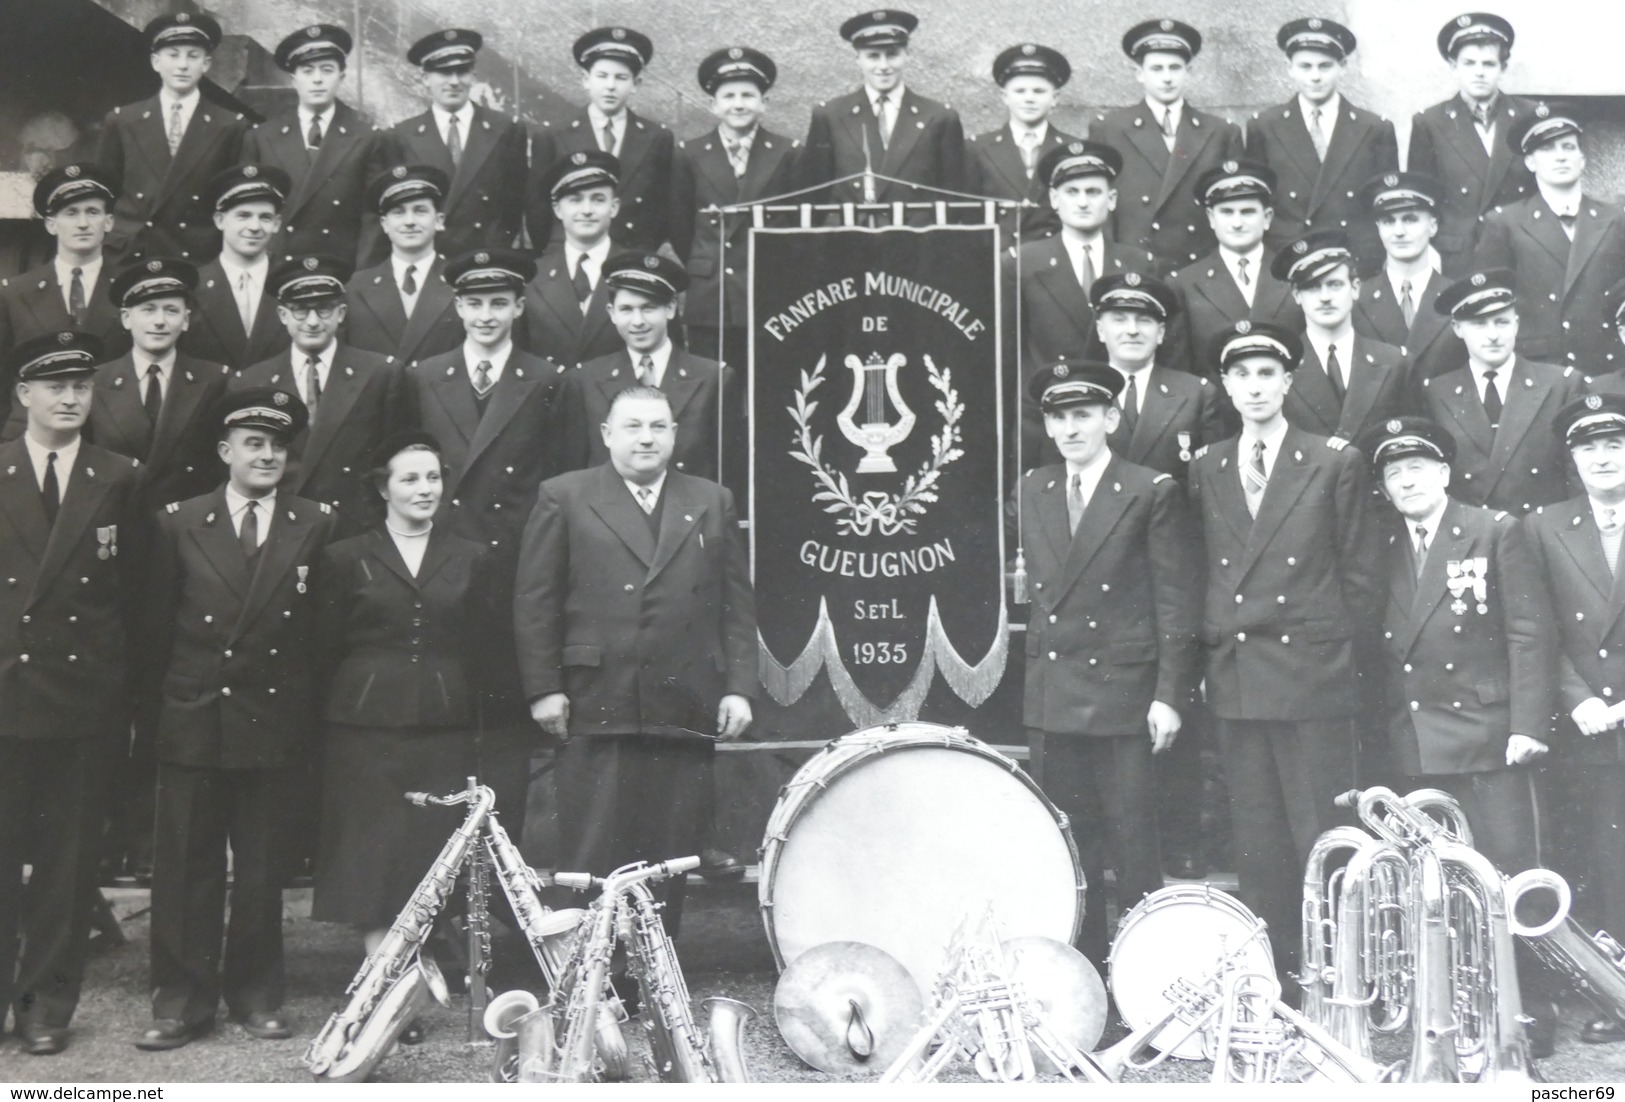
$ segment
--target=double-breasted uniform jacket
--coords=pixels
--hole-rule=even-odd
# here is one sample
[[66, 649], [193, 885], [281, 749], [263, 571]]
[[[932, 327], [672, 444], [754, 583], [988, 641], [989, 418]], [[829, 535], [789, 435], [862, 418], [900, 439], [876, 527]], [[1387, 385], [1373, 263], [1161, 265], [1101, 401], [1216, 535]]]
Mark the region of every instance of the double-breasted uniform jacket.
[[[576, 297], [564, 245], [552, 244], [537, 260], [537, 276], [526, 286], [524, 311], [515, 327], [515, 342], [530, 353], [563, 365], [574, 366], [612, 353], [625, 347], [608, 310], [610, 288], [601, 277], [583, 309]], [[626, 251], [612, 242], [606, 259]]]
[[[734, 370], [673, 346], [659, 389], [668, 397], [678, 427], [671, 463], [672, 470], [716, 480], [719, 418], [719, 387], [725, 388], [730, 417], [738, 415]], [[586, 363], [561, 375], [552, 432], [558, 444], [559, 471], [577, 470], [602, 464], [609, 458], [600, 432], [615, 394], [636, 384], [636, 369], [624, 344], [620, 351]]]
[[1323, 163], [1317, 155], [1297, 96], [1288, 103], [1256, 112], [1246, 131], [1246, 153], [1275, 170], [1278, 180], [1274, 195], [1274, 218], [1265, 238], [1269, 248], [1280, 249], [1313, 230], [1344, 230], [1357, 256], [1369, 264], [1379, 261], [1384, 253], [1374, 222], [1359, 196], [1364, 185], [1375, 176], [1398, 169], [1397, 139], [1391, 122], [1342, 99]]
[[393, 358], [403, 366], [456, 350], [465, 340], [465, 329], [455, 310], [455, 297], [444, 277], [445, 258], [438, 254], [420, 278], [418, 295], [410, 318], [406, 315], [390, 259], [356, 273], [347, 286], [344, 341], [353, 347]]
[[[1060, 219], [1049, 202], [1047, 185], [1037, 173], [1028, 174], [1010, 124], [1006, 123], [998, 128], [981, 134], [968, 136], [966, 148], [966, 191], [974, 195], [1031, 202], [1033, 206], [1000, 214], [1001, 241], [1008, 244], [1018, 223], [1023, 245], [1060, 232]], [[1050, 120], [1043, 141], [1035, 148], [1034, 165], [1038, 164], [1051, 150], [1077, 140], [1075, 136], [1058, 128]]]
[[[312, 422], [289, 442], [287, 465], [280, 487], [287, 492], [331, 506], [335, 514], [334, 537], [340, 540], [354, 535], [381, 519], [381, 501], [365, 477], [377, 447], [405, 422], [401, 370], [390, 358], [340, 344], [337, 348]], [[231, 387], [276, 386], [298, 394], [298, 373], [303, 372], [303, 355], [296, 350], [261, 362], [235, 375]]]
[[1377, 529], [1371, 521], [1366, 460], [1358, 450], [1289, 426], [1280, 446], [1255, 518], [1249, 515], [1241, 483], [1238, 435], [1211, 448], [1191, 463], [1189, 493], [1205, 545], [1207, 589], [1200, 637], [1206, 654], [1206, 694], [1214, 714], [1224, 719], [1289, 721], [1354, 717], [1366, 703], [1354, 662], [1356, 642], [1366, 628], [1374, 629], [1382, 580]]
[[[966, 179], [965, 141], [960, 117], [952, 107], [919, 95], [907, 86], [896, 110], [890, 142], [882, 143], [878, 124], [865, 89], [860, 89], [818, 104], [813, 110], [798, 169], [801, 187], [829, 186], [821, 202], [862, 202], [864, 195], [862, 178], [835, 186], [834, 182], [872, 168], [876, 175], [903, 183], [877, 180], [876, 197], [879, 202], [934, 202], [947, 197], [932, 189], [963, 190]], [[928, 225], [935, 219], [930, 211], [910, 211], [905, 220], [908, 225]]]
[[323, 548], [331, 536], [334, 520], [330, 507], [280, 492], [275, 496], [269, 530], [252, 564], [244, 554], [231, 520], [223, 486], [207, 494], [163, 507], [147, 587], [145, 654], [153, 664], [144, 677], [143, 688], [156, 694], [158, 761], [197, 768], [261, 769], [289, 767], [306, 762], [318, 716], [314, 591]]
[[[1088, 288], [1083, 286], [1059, 232], [1054, 236], [1023, 244], [1019, 259], [1021, 333], [1026, 372], [1048, 366], [1063, 357], [1069, 360], [1100, 357], [1104, 350], [1095, 327], [1095, 312], [1089, 301]], [[1101, 252], [1102, 263], [1095, 277], [1132, 271], [1153, 275], [1159, 270], [1152, 255], [1144, 249], [1120, 243], [1105, 235]], [[1018, 271], [1013, 260], [1006, 265], [1012, 276]]]
[[1118, 149], [1125, 163], [1115, 182], [1118, 196], [1113, 225], [1116, 239], [1149, 250], [1168, 269], [1191, 264], [1218, 246], [1196, 189], [1196, 182], [1206, 171], [1243, 155], [1244, 142], [1239, 126], [1184, 102], [1170, 153], [1155, 113], [1143, 99], [1132, 105], [1098, 113], [1090, 127], [1090, 137]]
[[705, 212], [711, 205], [724, 206], [781, 195], [793, 189], [797, 142], [759, 126], [752, 143], [744, 177], [736, 177], [717, 130], [677, 144], [671, 183], [670, 239], [679, 258], [685, 263], [690, 279], [683, 313], [690, 326], [718, 327], [719, 301], [726, 294], [726, 327], [745, 327], [749, 261], [747, 232], [752, 220], [749, 214], [727, 215], [727, 240], [725, 257], [719, 224], [724, 216]]
[[1407, 366], [1401, 349], [1355, 334], [1346, 392], [1340, 403], [1325, 368], [1313, 346], [1305, 339], [1303, 358], [1293, 376], [1292, 385], [1285, 398], [1282, 412], [1289, 422], [1311, 434], [1357, 441], [1368, 426], [1408, 413], [1414, 404]]
[[[1556, 696], [1552, 709], [1566, 717], [1575, 707], [1594, 696], [1611, 705], [1625, 698], [1625, 586], [1618, 584], [1605, 559], [1600, 534], [1587, 497], [1582, 496], [1542, 507], [1523, 522], [1532, 543], [1538, 572], [1546, 581], [1559, 636], [1556, 663]], [[1625, 762], [1625, 730], [1616, 728], [1600, 736], [1578, 737], [1563, 752], [1586, 764], [1616, 764]], [[1572, 737], [1573, 726], [1564, 722]]]
[[145, 365], [138, 369], [134, 356], [128, 354], [97, 367], [94, 396], [85, 432], [87, 438], [102, 448], [141, 461], [139, 528], [150, 532], [152, 516], [166, 503], [200, 495], [219, 482], [223, 468], [216, 452], [216, 426], [211, 419], [214, 405], [228, 385], [228, 368], [178, 353], [156, 427], [149, 419], [144, 405]]
[[226, 365], [235, 370], [240, 370], [270, 357], [288, 348], [292, 342], [287, 329], [279, 318], [276, 299], [268, 287], [263, 291], [251, 328], [245, 331], [231, 282], [217, 257], [201, 267], [187, 331], [181, 337], [181, 348], [197, 358]]
[[1439, 230], [1434, 242], [1450, 276], [1465, 275], [1479, 236], [1481, 218], [1492, 208], [1514, 203], [1532, 193], [1535, 181], [1520, 156], [1505, 139], [1510, 130], [1534, 111], [1533, 101], [1502, 93], [1496, 100], [1492, 148], [1487, 152], [1478, 132], [1471, 111], [1460, 96], [1454, 96], [1413, 115], [1407, 162], [1409, 171], [1429, 174], [1443, 185]]
[[445, 171], [452, 184], [441, 205], [445, 226], [437, 237], [437, 248], [450, 258], [481, 247], [510, 247], [518, 238], [523, 220], [527, 141], [524, 127], [516, 121], [476, 104], [460, 161], [455, 167], [436, 123], [432, 109], [403, 120], [386, 132], [386, 156], [391, 164], [425, 164]]
[[1497, 380], [1504, 404], [1498, 429], [1492, 432], [1469, 366], [1422, 382], [1423, 412], [1449, 430], [1458, 448], [1451, 485], [1452, 496], [1468, 504], [1506, 510], [1522, 517], [1539, 506], [1552, 504], [1572, 496], [1574, 481], [1570, 458], [1561, 438], [1552, 430], [1558, 410], [1585, 391], [1584, 378], [1572, 368], [1532, 362], [1517, 354]]
[[[669, 127], [629, 110], [617, 158], [620, 166], [617, 191], [621, 208], [611, 226], [610, 237], [624, 248], [656, 252], [670, 235], [670, 198], [675, 140]], [[562, 230], [557, 226], [543, 178], [559, 158], [580, 151], [595, 151], [601, 148], [585, 106], [557, 125], [546, 120], [532, 136], [531, 163], [534, 169], [527, 183], [524, 198], [526, 223], [533, 249], [539, 253], [562, 240]]]
[[322, 717], [328, 722], [378, 728], [473, 727], [479, 712], [486, 641], [510, 621], [511, 608], [495, 606], [489, 549], [438, 527], [430, 532], [417, 575], [412, 574], [386, 529], [374, 526], [362, 534], [328, 544], [323, 556], [318, 589], [318, 638], [326, 687]]
[[1170, 324], [1160, 361], [1206, 377], [1216, 376], [1216, 366], [1205, 361], [1212, 339], [1235, 322], [1245, 319], [1278, 323], [1296, 332], [1303, 332], [1304, 317], [1286, 282], [1276, 279], [1270, 271], [1273, 253], [1266, 245], [1261, 256], [1251, 308], [1217, 250], [1174, 273], [1167, 281], [1180, 301], [1180, 311]]
[[1121, 427], [1106, 440], [1113, 452], [1129, 462], [1168, 474], [1183, 486], [1188, 474], [1190, 461], [1201, 448], [1216, 444], [1225, 437], [1223, 408], [1229, 402], [1221, 387], [1209, 380], [1158, 364], [1152, 368], [1131, 435]]
[[307, 148], [297, 109], [286, 111], [250, 128], [244, 138], [242, 162], [271, 165], [288, 172], [293, 187], [282, 208], [282, 228], [269, 247], [270, 256], [279, 261], [294, 256], [327, 254], [359, 267], [374, 263], [387, 253], [387, 244], [373, 211], [366, 204], [366, 190], [371, 180], [386, 168], [384, 133], [348, 105], [337, 101], [314, 157]]
[[[111, 300], [108, 290], [116, 268], [110, 260], [104, 260], [100, 274], [88, 297], [84, 324], [76, 327], [67, 309], [64, 288], [59, 284], [54, 259], [28, 271], [0, 280], [0, 348], [11, 349], [23, 341], [40, 334], [78, 328], [95, 334], [103, 343], [103, 356], [110, 359], [128, 350], [131, 344], [130, 334], [123, 327], [119, 308]], [[10, 381], [11, 373], [7, 370], [5, 378]]]
[[1045, 732], [1099, 736], [1145, 735], [1147, 710], [1154, 699], [1182, 710], [1198, 680], [1197, 618], [1200, 605], [1200, 577], [1191, 554], [1193, 544], [1182, 487], [1172, 476], [1111, 457], [1074, 533], [1070, 532], [1066, 498], [1067, 468], [1063, 462], [1028, 472], [1022, 480], [1023, 516], [1029, 530], [1024, 539], [1033, 603], [1026, 641], [1024, 725]]
[[1450, 281], [1438, 272], [1431, 273], [1425, 286], [1419, 290], [1413, 288], [1415, 313], [1408, 328], [1388, 277], [1384, 271], [1379, 270], [1362, 282], [1360, 295], [1355, 303], [1352, 320], [1357, 332], [1373, 339], [1402, 349], [1409, 365], [1409, 377], [1416, 384], [1464, 365], [1468, 359], [1465, 345], [1452, 329], [1450, 318], [1434, 310], [1434, 303]]
[[[1557, 633], [1529, 534], [1515, 517], [1451, 500], [1446, 507], [1417, 578], [1412, 534], [1397, 516], [1387, 541], [1388, 594], [1383, 620], [1387, 714], [1395, 767], [1408, 776], [1504, 770], [1507, 739], [1514, 733], [1549, 741], [1552, 721]], [[1452, 564], [1483, 580], [1483, 598], [1469, 580], [1458, 601], [1448, 585]]]
[[669, 469], [661, 494], [658, 536], [614, 466], [606, 464], [553, 477], [541, 485], [525, 532], [515, 586], [514, 619], [525, 698], [532, 700], [558, 691], [569, 695], [571, 736], [708, 733], [715, 729], [718, 702], [724, 694], [754, 695], [757, 683], [754, 597], [731, 492], [715, 483]]
[[1605, 294], [1625, 270], [1625, 213], [1590, 196], [1581, 196], [1572, 243], [1538, 189], [1525, 199], [1486, 213], [1473, 263], [1480, 268], [1510, 267], [1515, 273], [1519, 318], [1518, 353], [1531, 359], [1575, 367], [1584, 374], [1601, 372], [1618, 341], [1611, 311], [1606, 307]]
[[0, 626], [0, 738], [52, 739], [117, 738], [127, 729], [130, 645], [140, 560], [138, 549], [127, 544], [139, 515], [137, 462], [82, 442], [53, 526], [48, 520], [26, 443], [19, 440], [0, 446]]
[[219, 173], [238, 164], [247, 124], [242, 116], [201, 96], [176, 152], [171, 156], [160, 98], [155, 96], [115, 109], [106, 116], [95, 162], [105, 171], [118, 196], [113, 208], [114, 227], [107, 237], [108, 252], [126, 262], [146, 256], [177, 256], [199, 264], [219, 254], [220, 236], [213, 223], [213, 210], [206, 200], [209, 182]]

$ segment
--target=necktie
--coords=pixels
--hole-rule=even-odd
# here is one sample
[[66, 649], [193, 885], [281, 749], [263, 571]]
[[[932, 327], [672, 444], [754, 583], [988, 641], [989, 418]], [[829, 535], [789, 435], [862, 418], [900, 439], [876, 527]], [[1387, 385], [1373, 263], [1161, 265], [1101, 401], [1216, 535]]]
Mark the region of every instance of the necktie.
[[251, 299], [251, 292], [252, 282], [250, 274], [245, 271], [240, 274], [237, 286], [237, 298], [240, 316], [245, 333], [252, 331], [254, 317], [254, 311]]
[[319, 371], [320, 358], [313, 356], [307, 356], [305, 375], [306, 402], [310, 422], [314, 423], [321, 398], [321, 387]]
[[56, 468], [57, 453], [53, 451], [47, 455], [47, 463], [42, 483], [42, 502], [49, 522], [54, 525], [59, 509], [61, 496]]
[[146, 382], [143, 405], [150, 422], [154, 427], [158, 423], [163, 399], [161, 383], [161, 372], [158, 364], [150, 364], [146, 373]]
[[1248, 272], [1249, 260], [1247, 257], [1239, 257], [1236, 262], [1237, 266], [1237, 279], [1239, 284], [1242, 288], [1246, 288], [1250, 286], [1252, 282]]
[[1401, 282], [1400, 293], [1400, 304], [1403, 317], [1408, 331], [1414, 321], [1415, 315], [1415, 307], [1412, 296], [1413, 292], [1413, 285], [1408, 279]]
[[312, 152], [319, 150], [323, 137], [320, 119], [320, 115], [312, 115], [310, 127], [307, 138], [307, 145]]
[[1091, 249], [1089, 245], [1084, 245], [1080, 250], [1079, 273], [1080, 285], [1087, 295], [1096, 277], [1095, 269], [1092, 260]]
[[178, 102], [172, 106], [167, 133], [167, 139], [170, 153], [174, 157], [182, 140], [184, 132], [182, 117], [182, 105]]
[[600, 134], [600, 143], [602, 152], [615, 153], [615, 135], [613, 122], [606, 118]]
[[1164, 143], [1171, 152], [1176, 140], [1176, 128], [1171, 109], [1165, 108], [1162, 115], [1162, 128]]
[[1483, 405], [1492, 430], [1497, 429], [1502, 410], [1502, 399], [1495, 382], [1499, 372], [1495, 369], [1489, 369], [1484, 373], [1485, 381], [1485, 388], [1483, 398]]
[[1604, 556], [1611, 574], [1617, 575], [1618, 555], [1625, 530], [1619, 522], [1617, 511], [1613, 508], [1605, 508], [1601, 530]]
[[258, 507], [257, 502], [251, 500], [246, 503], [239, 530], [239, 541], [246, 558], [252, 563], [259, 549], [259, 538]]
[[1333, 391], [1340, 403], [1346, 395], [1346, 387], [1336, 345], [1331, 345], [1328, 349], [1327, 361], [1325, 367], [1332, 386]]
[[490, 376], [490, 362], [482, 360], [477, 363], [474, 382], [476, 393], [480, 398], [484, 398], [493, 386]]
[[1560, 222], [1566, 234], [1570, 241], [1574, 240], [1575, 232], [1575, 228], [1577, 217], [1577, 213], [1566, 213], [1558, 216]]
[[455, 169], [459, 165], [463, 152], [463, 143], [460, 131], [458, 115], [452, 114], [449, 119], [447, 130], [447, 146], [451, 161]]
[[1312, 110], [1310, 131], [1312, 139], [1318, 158], [1324, 162], [1328, 144], [1325, 132], [1322, 125], [1323, 119], [1323, 110], [1319, 106]]
[[724, 139], [723, 143], [734, 174], [738, 178], [743, 178], [748, 168], [748, 160], [750, 149], [750, 143], [748, 139], [744, 140]]
[[1019, 140], [1020, 154], [1027, 177], [1031, 178], [1036, 170], [1038, 137], [1034, 131], [1028, 130], [1022, 133]]
[[1136, 376], [1130, 375], [1123, 395], [1119, 431], [1122, 438], [1125, 442], [1132, 440], [1138, 416], [1138, 401]]
[[1486, 152], [1493, 155], [1494, 151], [1494, 132], [1487, 105], [1479, 104], [1472, 108], [1475, 129]]
[[1415, 528], [1415, 540], [1414, 545], [1416, 578], [1420, 579], [1424, 567], [1426, 555], [1428, 550], [1427, 531], [1424, 525], [1418, 524]]
[[572, 276], [572, 285], [579, 304], [584, 311], [593, 292], [592, 282], [585, 270], [585, 265], [588, 260], [588, 254], [583, 253], [578, 256], [574, 272]]
[[401, 286], [402, 294], [408, 296], [415, 296], [418, 292], [418, 285], [415, 276], [415, 265], [408, 265], [404, 271]]
[[1069, 476], [1067, 494], [1067, 506], [1069, 526], [1069, 531], [1075, 535], [1085, 508], [1085, 504], [1081, 491], [1081, 474], [1075, 472]]
[[1256, 517], [1257, 510], [1267, 485], [1268, 477], [1264, 464], [1265, 444], [1261, 439], [1254, 442], [1250, 458], [1243, 468], [1243, 479], [1246, 501], [1250, 514]]
[[643, 354], [638, 361], [637, 375], [640, 385], [647, 386], [655, 386], [655, 372], [652, 357], [647, 354]]
[[888, 147], [891, 128], [889, 114], [889, 96], [886, 92], [877, 95], [876, 106], [876, 121], [883, 149]]
[[85, 292], [82, 277], [83, 273], [81, 267], [72, 267], [71, 272], [71, 279], [68, 300], [68, 306], [69, 312], [76, 326], [83, 326], [85, 319], [86, 307]]
[[653, 490], [648, 487], [639, 487], [636, 493], [638, 502], [646, 515], [652, 515], [655, 505], [655, 498]]

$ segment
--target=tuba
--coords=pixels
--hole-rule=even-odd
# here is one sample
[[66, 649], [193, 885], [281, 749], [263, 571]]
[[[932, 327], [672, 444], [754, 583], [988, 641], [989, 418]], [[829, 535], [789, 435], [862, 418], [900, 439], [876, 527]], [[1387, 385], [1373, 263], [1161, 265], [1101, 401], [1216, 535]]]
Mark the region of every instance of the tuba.
[[1388, 1008], [1380, 1027], [1385, 1033], [1401, 1029], [1407, 1017], [1409, 977], [1405, 956], [1410, 940], [1409, 866], [1405, 856], [1392, 844], [1370, 838], [1356, 851], [1342, 872], [1333, 960], [1332, 990], [1317, 1020], [1338, 1042], [1363, 1059], [1371, 1059], [1371, 1008], [1380, 1005]]
[[1456, 991], [1452, 965], [1452, 933], [1449, 914], [1450, 896], [1440, 858], [1431, 848], [1423, 848], [1411, 857], [1411, 879], [1415, 894], [1414, 972], [1412, 1013], [1413, 1043], [1405, 1081], [1413, 1083], [1457, 1083], [1463, 1081], [1455, 1042], [1459, 1027], [1456, 1015]]
[[1328, 871], [1334, 857], [1343, 852], [1357, 852], [1372, 842], [1369, 835], [1353, 826], [1339, 826], [1322, 833], [1313, 845], [1306, 863], [1303, 890], [1300, 985], [1303, 1011], [1310, 1019], [1324, 1023], [1326, 1019], [1326, 1003], [1332, 992], [1339, 915], [1338, 900], [1351, 888], [1345, 873]]

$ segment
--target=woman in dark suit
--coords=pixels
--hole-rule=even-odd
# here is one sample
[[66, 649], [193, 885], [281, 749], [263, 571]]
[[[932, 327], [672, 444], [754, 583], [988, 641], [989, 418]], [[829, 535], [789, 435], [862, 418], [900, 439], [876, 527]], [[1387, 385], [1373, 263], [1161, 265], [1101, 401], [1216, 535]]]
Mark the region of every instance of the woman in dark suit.
[[442, 465], [438, 441], [425, 432], [399, 432], [380, 447], [370, 477], [387, 508], [385, 522], [357, 536], [329, 545], [319, 577], [320, 637], [327, 676], [322, 833], [315, 878], [314, 919], [352, 924], [365, 931], [366, 951], [372, 953], [462, 817], [457, 809], [416, 808], [402, 798], [410, 790], [444, 793], [462, 789], [474, 768], [479, 696], [480, 638], [506, 619], [491, 605], [487, 548], [432, 524], [441, 496]]

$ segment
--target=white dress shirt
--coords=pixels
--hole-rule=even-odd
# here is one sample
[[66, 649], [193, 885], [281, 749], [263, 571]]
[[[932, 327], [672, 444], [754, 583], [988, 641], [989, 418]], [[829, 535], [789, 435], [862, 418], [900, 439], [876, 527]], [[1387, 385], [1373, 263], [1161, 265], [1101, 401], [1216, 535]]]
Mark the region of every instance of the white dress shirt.
[[[257, 318], [269, 271], [269, 257], [263, 253], [246, 267], [237, 255], [227, 250], [222, 250], [219, 260], [233, 298], [238, 304], [240, 316], [246, 316], [248, 323], [244, 329], [250, 328], [253, 320]], [[245, 275], [247, 279], [246, 288], [243, 282]]]
[[1109, 447], [1103, 447], [1097, 456], [1088, 465], [1078, 466], [1068, 459], [1066, 463], [1068, 493], [1070, 493], [1075, 478], [1079, 494], [1085, 508], [1087, 508], [1101, 480], [1105, 469], [1113, 456]]
[[[320, 131], [323, 142], [327, 140], [335, 111], [333, 105], [329, 105], [318, 114], [301, 105], [297, 110], [301, 138], [308, 150], [313, 150], [320, 147], [314, 147], [309, 144], [309, 135], [313, 118], [319, 120]], [[466, 144], [466, 130], [463, 136]]]
[[[901, 102], [905, 92], [904, 84], [900, 82], [886, 93], [886, 114], [881, 119], [880, 125], [888, 143], [898, 121]], [[878, 115], [880, 92], [865, 85], [865, 91], [872, 114]]]
[[1433, 546], [1441, 523], [1443, 514], [1448, 507], [1449, 501], [1446, 496], [1428, 516], [1419, 520], [1405, 519], [1408, 536], [1413, 552], [1416, 550], [1417, 530], [1420, 526], [1426, 532], [1426, 545], [1430, 550]]
[[648, 384], [657, 388], [661, 387], [673, 350], [673, 345], [669, 339], [660, 346], [646, 353], [635, 352], [628, 348], [635, 376], [641, 357], [648, 354], [653, 364], [653, 377]]
[[81, 437], [77, 434], [70, 444], [53, 449], [41, 445], [25, 432], [23, 437], [36, 477], [36, 481], [42, 493], [48, 458], [54, 449], [56, 456], [55, 467], [59, 492], [59, 502], [66, 500], [69, 478], [80, 447]]
[[[603, 265], [607, 261], [612, 242], [607, 234], [602, 240], [586, 250], [582, 250], [567, 241], [564, 248], [566, 264], [566, 276], [573, 281], [580, 257], [584, 255], [588, 258], [586, 273], [591, 287], [596, 290], [602, 273]], [[590, 299], [586, 299], [579, 303], [583, 311], [587, 310]]]
[[[1080, 261], [1087, 249], [1091, 270], [1094, 279], [1098, 280], [1103, 275], [1104, 251], [1104, 232], [1097, 232], [1087, 239], [1083, 239], [1069, 230], [1063, 230], [1059, 238], [1068, 256], [1074, 278], [1081, 281], [1082, 266]], [[1088, 285], [1084, 285], [1083, 290], [1087, 294], [1089, 290]]]
[[[1253, 305], [1262, 268], [1263, 246], [1261, 242], [1245, 253], [1237, 253], [1221, 245], [1219, 251], [1220, 257], [1249, 307]], [[1244, 258], [1247, 262], [1247, 278], [1245, 282], [1241, 279], [1238, 261]]]
[[[426, 276], [432, 268], [436, 258], [432, 252], [427, 258], [419, 260], [407, 260], [392, 252], [391, 258], [392, 272], [397, 292], [400, 296], [404, 312], [410, 319], [426, 280]], [[412, 267], [416, 290], [409, 295], [403, 289], [406, 273], [406, 268]]]
[[189, 128], [191, 120], [196, 111], [201, 99], [200, 93], [195, 89], [187, 96], [183, 98], [178, 97], [166, 87], [160, 90], [159, 95], [161, 114], [161, 124], [167, 138], [170, 128], [170, 121], [176, 104], [180, 104], [181, 130], [183, 138]]
[[1243, 478], [1243, 487], [1245, 492], [1244, 470], [1251, 462], [1255, 443], [1260, 440], [1264, 442], [1263, 465], [1267, 479], [1271, 474], [1289, 425], [1281, 418], [1275, 426], [1261, 436], [1254, 434], [1250, 424], [1245, 426], [1240, 436], [1237, 457], [1237, 478]]
[[462, 148], [466, 151], [474, 121], [475, 114], [473, 102], [469, 101], [455, 112], [448, 112], [437, 104], [431, 108], [436, 128], [443, 142], [449, 146], [449, 130], [451, 118], [457, 118], [459, 138]]
[[589, 104], [587, 111], [595, 143], [600, 141], [606, 122], [610, 125], [614, 138], [614, 146], [609, 152], [619, 157], [623, 146], [627, 123], [627, 114], [624, 109], [613, 116], [606, 115], [595, 106]]
[[[81, 282], [87, 309], [91, 301], [93, 293], [103, 265], [103, 258], [99, 255], [95, 260], [79, 265]], [[54, 263], [60, 290], [65, 308], [69, 309], [71, 317], [71, 284], [75, 265], [58, 255]]]
[[257, 506], [257, 546], [262, 547], [267, 540], [275, 509], [276, 492], [274, 488], [270, 493], [261, 498], [251, 499], [244, 496], [228, 481], [225, 488], [225, 499], [234, 532], [240, 539], [242, 526], [248, 503], [253, 500]]
[[1119, 408], [1124, 408], [1127, 399], [1128, 383], [1130, 379], [1134, 380], [1136, 402], [1135, 413], [1142, 412], [1149, 383], [1149, 377], [1155, 366], [1155, 360], [1136, 370], [1131, 371], [1116, 364], [1110, 365], [1124, 377], [1124, 389], [1119, 398]]
[[495, 349], [489, 349], [471, 340], [465, 340], [462, 350], [470, 383], [475, 383], [477, 365], [482, 362], [487, 363], [489, 380], [493, 388], [500, 379], [505, 369], [506, 364], [512, 353], [514, 346], [511, 338]]
[[[1516, 363], [1516, 355], [1509, 358], [1497, 371], [1495, 382], [1499, 394], [1504, 404], [1510, 396], [1510, 384]], [[1487, 385], [1485, 373], [1490, 368], [1470, 358], [1468, 365], [1481, 402], [1485, 396]]]
[[1551, 189], [1537, 179], [1537, 186], [1543, 199], [1560, 220], [1559, 225], [1563, 228], [1566, 234], [1572, 242], [1574, 235], [1573, 225], [1565, 225], [1561, 220], [1565, 217], [1578, 218], [1583, 193], [1578, 183], [1562, 191]]
[[1171, 131], [1176, 133], [1182, 119], [1183, 105], [1183, 98], [1166, 105], [1146, 96], [1145, 101], [1159, 127], [1165, 135], [1170, 132], [1164, 121], [1165, 115], [1171, 115], [1172, 126]]
[[1435, 276], [1442, 273], [1442, 259], [1435, 248], [1429, 246], [1424, 259], [1426, 264], [1415, 274], [1409, 274], [1390, 263], [1385, 265], [1385, 274], [1392, 288], [1396, 303], [1401, 302], [1403, 297], [1402, 286], [1407, 280], [1411, 285], [1412, 307], [1420, 314], [1422, 295], [1428, 282]]
[[659, 504], [660, 496], [669, 470], [663, 470], [653, 483], [643, 486], [628, 479], [622, 479], [635, 501], [638, 501], [641, 508], [640, 491], [647, 489], [653, 492], [650, 511]]
[[173, 348], [162, 358], [154, 359], [144, 353], [139, 349], [132, 349], [131, 354], [138, 385], [138, 393], [144, 400], [149, 368], [155, 365], [159, 370], [159, 386], [161, 396], [167, 398], [175, 367], [177, 355]]
[[1320, 126], [1329, 148], [1331, 142], [1341, 105], [1340, 93], [1334, 93], [1322, 103], [1316, 105], [1300, 94], [1298, 98], [1298, 103], [1307, 131], [1313, 126], [1314, 112], [1318, 108], [1320, 112]]
[[[308, 391], [307, 370], [310, 354], [301, 349], [295, 347], [290, 350], [291, 362], [299, 396], [308, 406], [310, 402]], [[321, 394], [325, 395], [329, 386], [329, 378], [336, 355], [337, 341], [335, 340], [316, 356], [318, 361], [317, 376]]]
[[1340, 383], [1346, 392], [1351, 378], [1350, 367], [1353, 359], [1354, 331], [1351, 325], [1345, 325], [1342, 333], [1334, 338], [1329, 336], [1325, 330], [1312, 326], [1306, 327], [1305, 338], [1317, 356], [1323, 369], [1329, 364], [1329, 353], [1331, 348], [1336, 348], [1341, 377]]

